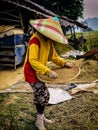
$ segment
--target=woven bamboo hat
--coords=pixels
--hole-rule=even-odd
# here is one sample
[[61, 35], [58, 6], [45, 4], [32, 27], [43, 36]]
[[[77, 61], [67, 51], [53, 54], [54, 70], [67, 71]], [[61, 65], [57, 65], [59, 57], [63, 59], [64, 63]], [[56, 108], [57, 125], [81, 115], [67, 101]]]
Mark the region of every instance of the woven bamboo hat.
[[59, 22], [58, 17], [50, 17], [46, 19], [44, 19], [30, 20], [30, 24], [38, 31], [43, 35], [59, 43], [67, 44], [68, 42], [66, 38], [63, 33], [62, 28], [61, 30], [61, 26]]

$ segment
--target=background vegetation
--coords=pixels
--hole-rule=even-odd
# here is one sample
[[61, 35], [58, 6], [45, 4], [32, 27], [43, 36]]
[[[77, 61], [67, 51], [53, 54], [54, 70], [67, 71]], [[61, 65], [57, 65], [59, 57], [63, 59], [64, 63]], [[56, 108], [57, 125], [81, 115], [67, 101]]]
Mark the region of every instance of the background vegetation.
[[[81, 35], [86, 39], [86, 43], [84, 45], [80, 46], [79, 50], [81, 51], [85, 51], [86, 52], [93, 48], [98, 47], [98, 31], [90, 31], [86, 32], [82, 32], [82, 35], [81, 32], [80, 33], [76, 33], [76, 38], [79, 38]], [[55, 44], [55, 47], [59, 55], [60, 54], [65, 54], [63, 53], [67, 52], [71, 50], [75, 50], [74, 49], [72, 46], [61, 44]], [[70, 35], [68, 35], [67, 38], [68, 39], [72, 36]]]
[[61, 16], [64, 16], [71, 19], [76, 20], [80, 17], [84, 16], [83, 15], [83, 13], [84, 5], [83, 0], [38, 0], [40, 1], [32, 0], [34, 1], [40, 5], [44, 6], [45, 8], [50, 10], [55, 13]]

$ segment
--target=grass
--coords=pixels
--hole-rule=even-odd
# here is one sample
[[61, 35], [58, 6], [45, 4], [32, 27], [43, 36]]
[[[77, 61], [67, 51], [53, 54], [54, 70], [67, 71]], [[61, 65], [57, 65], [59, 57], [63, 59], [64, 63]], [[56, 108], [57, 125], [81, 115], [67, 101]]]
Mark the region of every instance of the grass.
[[[71, 100], [55, 105], [51, 105], [47, 106], [45, 112], [47, 117], [50, 118], [54, 119], [56, 122], [52, 125], [46, 125], [47, 130], [97, 130], [98, 128], [98, 103], [97, 98], [98, 100], [98, 95], [91, 93], [82, 92], [75, 95], [74, 96], [75, 98]], [[1, 107], [0, 116], [0, 130], [37, 130], [34, 124], [36, 116], [36, 112], [35, 107], [33, 104], [33, 98], [32, 94], [26, 94], [20, 93], [22, 94], [0, 94], [0, 109]]]
[[[85, 51], [89, 51], [91, 49], [95, 47], [98, 47], [98, 31], [89, 31], [87, 32], [83, 32], [84, 39], [85, 37], [86, 39], [86, 43], [83, 47], [83, 48]], [[80, 35], [80, 33], [77, 33], [76, 35], [77, 39]]]

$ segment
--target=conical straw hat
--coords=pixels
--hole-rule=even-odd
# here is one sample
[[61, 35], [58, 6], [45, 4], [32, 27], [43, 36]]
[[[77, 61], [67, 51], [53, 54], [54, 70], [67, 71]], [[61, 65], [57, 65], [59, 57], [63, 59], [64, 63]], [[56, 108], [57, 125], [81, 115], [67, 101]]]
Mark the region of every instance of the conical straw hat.
[[59, 21], [57, 17], [49, 17], [51, 18], [44, 19], [30, 20], [30, 24], [38, 31], [43, 35], [59, 43], [67, 44], [68, 42], [65, 36], [64, 35], [60, 25]]

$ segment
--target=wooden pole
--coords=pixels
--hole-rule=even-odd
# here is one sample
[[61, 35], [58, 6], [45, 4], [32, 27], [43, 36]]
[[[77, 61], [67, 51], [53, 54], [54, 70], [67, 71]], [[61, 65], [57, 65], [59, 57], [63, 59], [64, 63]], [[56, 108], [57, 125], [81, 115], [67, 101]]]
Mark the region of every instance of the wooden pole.
[[[22, 29], [24, 30], [23, 22], [22, 15], [20, 7], [18, 7], [19, 14], [21, 25]], [[19, 1], [17, 0], [18, 5], [19, 3]]]

